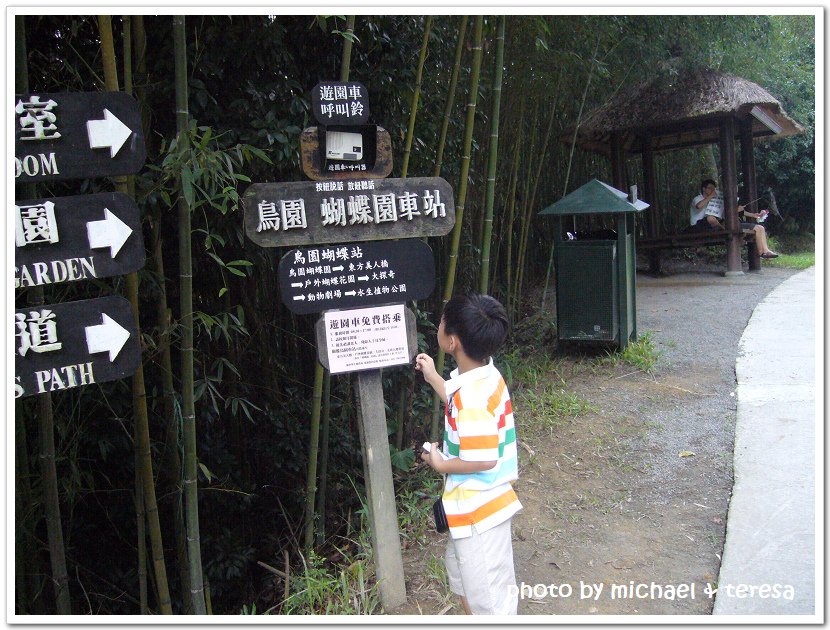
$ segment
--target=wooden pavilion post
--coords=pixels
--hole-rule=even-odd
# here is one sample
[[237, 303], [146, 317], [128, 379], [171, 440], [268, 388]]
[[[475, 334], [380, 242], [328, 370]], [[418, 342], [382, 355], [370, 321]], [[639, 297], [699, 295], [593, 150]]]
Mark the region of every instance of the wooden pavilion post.
[[734, 276], [743, 274], [741, 266], [741, 246], [743, 237], [739, 227], [736, 192], [737, 188], [735, 150], [735, 121], [731, 115], [724, 118], [720, 124], [720, 135], [719, 142], [721, 157], [722, 188], [724, 200], [724, 217], [726, 229], [732, 234], [727, 243], [727, 267], [726, 276]]
[[610, 154], [612, 181], [612, 185], [619, 190], [627, 190], [625, 159], [625, 153], [621, 135], [618, 131], [611, 134], [610, 145]]
[[[643, 139], [642, 166], [643, 170], [645, 199], [650, 205], [647, 223], [648, 238], [655, 239], [659, 237], [659, 215], [660, 217], [656, 188], [656, 177], [651, 133], [647, 134]], [[650, 249], [649, 254], [649, 272], [654, 275], [659, 275], [661, 266], [660, 255], [660, 249]]]
[[[747, 200], [753, 200], [748, 209], [752, 212], [757, 212], [758, 204], [757, 182], [752, 132], [752, 118], [748, 114], [740, 122], [740, 139], [743, 186], [743, 198]], [[760, 256], [757, 247], [749, 245], [748, 250], [749, 271], [760, 271], [761, 267]]]

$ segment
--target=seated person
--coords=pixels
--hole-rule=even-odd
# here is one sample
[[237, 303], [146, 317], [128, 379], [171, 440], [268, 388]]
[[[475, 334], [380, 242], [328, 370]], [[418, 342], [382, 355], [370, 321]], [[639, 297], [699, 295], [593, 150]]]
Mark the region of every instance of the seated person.
[[[724, 209], [722, 196], [717, 189], [716, 183], [711, 179], [705, 179], [701, 184], [701, 193], [693, 199], [690, 205], [690, 216], [691, 230], [696, 231], [726, 230], [722, 223]], [[761, 257], [767, 259], [775, 258], [779, 255], [768, 248], [766, 233], [764, 227], [756, 222], [741, 221], [740, 225], [741, 229], [753, 229], [755, 236], [756, 246]], [[738, 206], [738, 213], [757, 219], [762, 213], [753, 213], [746, 210], [745, 206]]]

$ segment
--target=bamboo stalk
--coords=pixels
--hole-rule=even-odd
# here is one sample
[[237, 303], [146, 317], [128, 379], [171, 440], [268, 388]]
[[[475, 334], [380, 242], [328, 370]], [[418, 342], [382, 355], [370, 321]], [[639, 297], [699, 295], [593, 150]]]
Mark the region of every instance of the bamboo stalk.
[[[568, 163], [563, 188], [562, 198], [567, 194], [573, 158], [578, 131], [581, 124], [582, 116], [588, 91], [596, 64], [596, 57], [599, 46], [599, 39], [598, 37], [591, 60], [591, 64], [581, 100], [576, 123], [569, 153]], [[551, 245], [541, 305], [543, 309], [546, 301], [551, 273], [553, 264], [554, 252], [553, 242]]]
[[307, 472], [305, 517], [305, 530], [304, 547], [307, 551], [312, 549], [314, 541], [315, 509], [316, 481], [319, 444], [319, 436], [322, 402], [322, 394], [325, 368], [316, 361], [312, 403], [312, 412], [310, 426], [309, 449]]
[[321, 449], [319, 461], [319, 480], [316, 509], [318, 522], [317, 533], [317, 544], [322, 545], [325, 540], [325, 530], [327, 483], [327, 466], [329, 454], [331, 395], [331, 373], [326, 369], [324, 378], [322, 399], [323, 403], [321, 425]]
[[[515, 138], [514, 145], [513, 166], [511, 176], [511, 183], [509, 189], [509, 199], [508, 218], [506, 230], [507, 235], [506, 256], [506, 268], [505, 283], [506, 291], [505, 304], [510, 312], [510, 307], [512, 295], [512, 284], [513, 268], [512, 261], [514, 224], [516, 200], [516, 190], [518, 182], [518, 173], [520, 158], [520, 143], [518, 138]], [[520, 108], [519, 123], [517, 128], [520, 135], [524, 122], [526, 99], [523, 98]]]
[[402, 166], [401, 178], [406, 178], [407, 176], [415, 125], [422, 82], [423, 71], [428, 45], [432, 21], [432, 16], [426, 16], [423, 38], [417, 68], [415, 88], [413, 94], [409, 119]]
[[[441, 312], [452, 295], [454, 286], [464, 211], [467, 193], [470, 159], [482, 55], [482, 44], [483, 16], [476, 16], [474, 31], [473, 57], [465, 127], [465, 134], [459, 183], [459, 192], [456, 204], [456, 221], [452, 235], [452, 242], [446, 281], [443, 296]], [[433, 440], [437, 440], [440, 427], [439, 422], [439, 399], [436, 393], [433, 398], [432, 421], [431, 435]], [[436, 363], [436, 368], [439, 374], [443, 374], [445, 355], [444, 351], [439, 351]]]
[[549, 142], [552, 132], [558, 102], [559, 90], [563, 73], [561, 68], [557, 80], [557, 85], [554, 92], [556, 96], [550, 111], [551, 112], [539, 157], [537, 169], [535, 177], [533, 181], [533, 186], [526, 210], [526, 219], [523, 230], [522, 239], [520, 246], [520, 257], [518, 261], [518, 283], [516, 293], [517, 298], [520, 294], [524, 278], [527, 243], [532, 215], [535, 208], [535, 200]]
[[468, 16], [461, 16], [461, 21], [459, 27], [455, 53], [455, 58], [450, 82], [447, 95], [447, 99], [442, 121], [442, 126], [436, 152], [436, 161], [433, 176], [438, 177], [441, 173], [443, 157], [450, 117], [454, 105], [464, 41], [468, 22]]
[[[181, 355], [181, 387], [184, 447], [184, 494], [190, 585], [193, 613], [199, 615], [206, 614], [200, 540], [198, 504], [197, 452], [194, 397], [193, 344], [193, 301], [191, 235], [191, 210], [183, 191], [178, 198], [180, 281]], [[176, 97], [177, 149], [185, 156], [189, 150], [189, 121], [187, 75], [187, 58], [184, 16], [173, 16], [175, 91]]]
[[[51, 393], [37, 394], [37, 411], [40, 445], [40, 468], [43, 498], [47, 527], [47, 531], [52, 578], [57, 610], [59, 614], [66, 615], [71, 614], [71, 604], [62, 527], [55, 460], [54, 429], [54, 420]], [[15, 16], [16, 64], [15, 86], [17, 92], [24, 93], [29, 91], [28, 78], [27, 53], [24, 16]], [[30, 306], [40, 306], [45, 303], [43, 287], [34, 287], [28, 293]], [[23, 189], [24, 196], [28, 198], [37, 198], [37, 188], [32, 184], [26, 184]]]
[[347, 82], [350, 72], [350, 61], [352, 46], [352, 37], [354, 32], [355, 20], [355, 15], [347, 16], [346, 30], [346, 34], [343, 51], [341, 59], [340, 80], [342, 82]]
[[[135, 418], [134, 437], [140, 463], [145, 509], [150, 531], [153, 563], [159, 607], [163, 614], [173, 614], [164, 561], [163, 546], [152, 469], [148, 415], [145, 389], [143, 365], [139, 366], [132, 379], [132, 396]], [[108, 91], [119, 91], [111, 22], [111, 17], [107, 15], [98, 16], [98, 21], [105, 78], [105, 86]], [[132, 306], [136, 327], [140, 332], [138, 299], [139, 285], [137, 272], [126, 275], [125, 284], [127, 297]], [[116, 192], [128, 193], [127, 179], [120, 177], [114, 180]]]
[[493, 221], [496, 175], [497, 156], [499, 141], [499, 124], [504, 56], [505, 24], [505, 16], [500, 16], [497, 29], [496, 40], [496, 50], [494, 70], [493, 101], [492, 105], [490, 141], [484, 223], [484, 231], [482, 239], [482, 258], [480, 274], [480, 293], [485, 294], [489, 293], [490, 258], [490, 251], [493, 226]]

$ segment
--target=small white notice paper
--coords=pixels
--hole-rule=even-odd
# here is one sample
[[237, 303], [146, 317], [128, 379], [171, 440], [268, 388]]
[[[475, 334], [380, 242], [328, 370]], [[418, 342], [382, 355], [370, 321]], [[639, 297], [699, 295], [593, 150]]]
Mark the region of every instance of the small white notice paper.
[[380, 368], [409, 363], [409, 353], [405, 317], [405, 305], [398, 305], [373, 307], [362, 309], [354, 309], [324, 313], [324, 320], [329, 367], [332, 374]]

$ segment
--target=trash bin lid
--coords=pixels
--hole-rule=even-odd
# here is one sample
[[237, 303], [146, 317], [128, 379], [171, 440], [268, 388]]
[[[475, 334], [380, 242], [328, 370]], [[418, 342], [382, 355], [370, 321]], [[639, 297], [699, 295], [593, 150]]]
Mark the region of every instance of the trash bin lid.
[[634, 204], [629, 202], [627, 194], [596, 179], [593, 179], [587, 183], [538, 213], [540, 215], [565, 215], [622, 213], [637, 212], [649, 207], [648, 203], [638, 199]]

